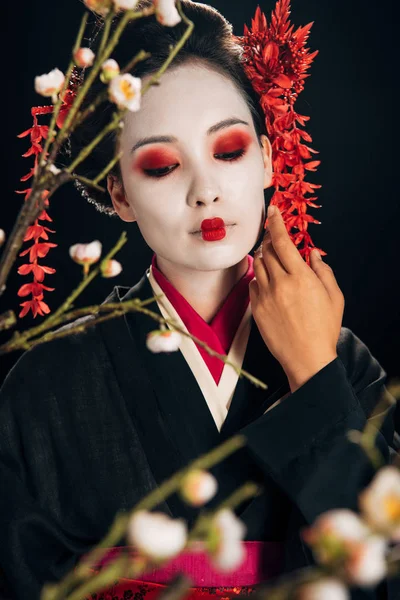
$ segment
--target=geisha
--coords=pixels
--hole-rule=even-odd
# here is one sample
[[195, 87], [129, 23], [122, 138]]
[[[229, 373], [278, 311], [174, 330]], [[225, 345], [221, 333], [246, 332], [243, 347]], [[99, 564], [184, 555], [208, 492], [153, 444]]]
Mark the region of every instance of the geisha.
[[[272, 149], [261, 108], [244, 71], [229, 22], [211, 6], [185, 1], [182, 8], [195, 25], [192, 35], [160, 81], [143, 96], [140, 110], [127, 113], [119, 140], [122, 158], [107, 180], [107, 195], [79, 185], [82, 193], [99, 209], [137, 227], [155, 255], [142, 277], [129, 288], [116, 286], [104, 302], [117, 302], [160, 295], [155, 310], [269, 385], [267, 390], [259, 389], [187, 337], [176, 352], [152, 354], [146, 347], [147, 336], [156, 326], [150, 317], [132, 312], [64, 338], [43, 344], [25, 353], [8, 375], [0, 394], [0, 564], [12, 597], [37, 599], [45, 582], [59, 580], [105, 535], [117, 511], [132, 508], [142, 497], [183, 466], [239, 431], [246, 436], [247, 446], [213, 469], [219, 489], [211, 504], [219, 502], [248, 478], [262, 483], [264, 492], [235, 510], [246, 527], [246, 542], [260, 542], [264, 581], [314, 563], [312, 554], [301, 539], [300, 530], [324, 511], [338, 507], [356, 510], [358, 494], [374, 474], [365, 453], [345, 435], [349, 429], [362, 429], [385, 389], [386, 373], [361, 340], [343, 324], [344, 298], [331, 267], [312, 252], [308, 265], [291, 240], [278, 206], [268, 218], [268, 232], [264, 235], [266, 208], [265, 191], [273, 184]], [[133, 22], [114, 54], [120, 64], [144, 47], [152, 56], [136, 66], [135, 74], [144, 84], [165, 60], [169, 45], [181, 37], [181, 27], [162, 27], [154, 17]], [[157, 508], [166, 514], [192, 523], [198, 513], [175, 495]], [[392, 417], [390, 413], [376, 441], [388, 464], [394, 450]], [[110, 136], [86, 164], [88, 176], [115, 153], [115, 140]], [[106, 110], [95, 116], [72, 142], [75, 147], [94, 134], [108, 116]], [[391, 598], [385, 584], [367, 594], [353, 598]], [[225, 588], [255, 584], [236, 575]], [[206, 586], [215, 587], [216, 581], [207, 580]]]

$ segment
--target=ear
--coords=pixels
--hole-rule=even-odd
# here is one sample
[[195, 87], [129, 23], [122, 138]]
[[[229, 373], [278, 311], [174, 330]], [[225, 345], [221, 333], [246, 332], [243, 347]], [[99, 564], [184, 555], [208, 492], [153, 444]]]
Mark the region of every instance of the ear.
[[272, 147], [270, 141], [266, 135], [262, 134], [260, 139], [262, 144], [262, 152], [264, 167], [264, 189], [270, 187], [272, 182]]
[[110, 195], [114, 209], [121, 219], [126, 222], [133, 222], [137, 220], [135, 213], [133, 209], [127, 200], [126, 197], [123, 185], [122, 180], [114, 175], [107, 175], [107, 189]]

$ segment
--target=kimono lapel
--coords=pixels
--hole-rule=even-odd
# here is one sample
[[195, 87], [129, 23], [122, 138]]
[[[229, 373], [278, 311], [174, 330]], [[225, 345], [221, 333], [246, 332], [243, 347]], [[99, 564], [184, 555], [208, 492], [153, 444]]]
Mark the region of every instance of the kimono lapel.
[[[169, 437], [175, 446], [180, 457], [181, 466], [208, 451], [219, 443], [219, 433], [212, 416], [196, 380], [189, 366], [181, 352], [164, 353], [156, 354], [148, 350], [146, 346], [147, 334], [158, 328], [158, 324], [150, 317], [137, 313], [132, 312], [126, 314], [126, 322], [140, 352], [140, 358], [153, 388], [153, 393], [156, 397], [157, 411], [164, 423], [169, 433]], [[120, 299], [127, 300], [133, 297], [138, 297], [143, 300], [151, 298], [154, 294], [146, 274], [139, 283]], [[148, 308], [162, 316], [162, 314], [156, 302]]]
[[[220, 380], [217, 384], [193, 340], [187, 336], [182, 336], [180, 351], [188, 364], [207, 404], [216, 426], [219, 432], [227, 416], [238, 378], [236, 370], [231, 365], [224, 365]], [[227, 357], [230, 362], [241, 367], [249, 336], [251, 311], [249, 305], [237, 330]], [[172, 304], [163, 292], [154, 277], [151, 266], [147, 275], [155, 295], [163, 295], [157, 302], [163, 317], [171, 319], [184, 331], [188, 331], [180, 316]], [[168, 327], [173, 330], [172, 325]]]

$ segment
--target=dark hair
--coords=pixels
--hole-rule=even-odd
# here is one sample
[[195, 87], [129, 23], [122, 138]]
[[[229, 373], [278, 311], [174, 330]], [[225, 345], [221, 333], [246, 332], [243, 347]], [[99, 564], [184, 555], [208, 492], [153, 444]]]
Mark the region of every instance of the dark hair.
[[[219, 11], [208, 5], [187, 0], [181, 0], [182, 10], [195, 25], [191, 34], [168, 68], [173, 69], [185, 63], [198, 62], [218, 72], [232, 81], [245, 100], [250, 110], [256, 132], [260, 141], [261, 134], [266, 134], [264, 115], [259, 102], [259, 98], [245, 74], [241, 60], [242, 48], [232, 38], [232, 25]], [[176, 44], [182, 36], [187, 26], [183, 21], [172, 27], [162, 26], [154, 15], [129, 22], [112, 56], [122, 68], [142, 49], [151, 53], [150, 57], [138, 63], [131, 72], [135, 77], [143, 77], [157, 72], [169, 55], [169, 47]], [[98, 108], [94, 114], [83, 123], [71, 137], [69, 147], [73, 155], [91, 140], [107, 124], [115, 107], [107, 101]], [[115, 150], [115, 133], [103, 140], [79, 168], [79, 174], [92, 178], [99, 174], [111, 159]], [[100, 211], [110, 215], [116, 215], [108, 194], [98, 191], [79, 182], [74, 183], [84, 197]], [[85, 104], [90, 103], [105, 86], [99, 80], [92, 87]], [[152, 5], [152, 0], [138, 0], [137, 9], [139, 10]], [[120, 177], [119, 164], [111, 172]], [[120, 20], [117, 15], [113, 27]], [[159, 82], [162, 86], [162, 75]]]

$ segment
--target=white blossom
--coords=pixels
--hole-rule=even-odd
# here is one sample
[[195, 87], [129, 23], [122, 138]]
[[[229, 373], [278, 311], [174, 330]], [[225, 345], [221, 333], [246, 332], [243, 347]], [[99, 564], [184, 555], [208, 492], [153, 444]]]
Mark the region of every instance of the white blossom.
[[310, 545], [317, 560], [321, 565], [336, 566], [340, 565], [350, 583], [362, 586], [376, 585], [385, 576], [386, 570], [385, 554], [387, 545], [385, 538], [373, 534], [369, 527], [362, 521], [360, 517], [348, 509], [335, 509], [324, 513], [318, 517], [313, 525], [303, 530], [302, 535], [305, 541]]
[[379, 470], [368, 487], [359, 495], [359, 504], [364, 517], [371, 528], [395, 541], [400, 541], [400, 471], [394, 466], [385, 466]]
[[57, 176], [61, 171], [60, 169], [53, 164], [49, 164], [48, 167], [48, 171], [50, 171], [53, 175]]
[[101, 255], [102, 249], [102, 245], [100, 241], [96, 240], [88, 244], [83, 243], [79, 243], [74, 245], [70, 247], [69, 252], [70, 256], [73, 260], [79, 264], [85, 265], [90, 265], [98, 261]]
[[198, 469], [191, 470], [181, 483], [181, 493], [184, 499], [190, 504], [194, 506], [202, 506], [214, 496], [217, 490], [218, 486], [216, 478], [210, 473], [206, 471]]
[[319, 580], [302, 585], [297, 592], [296, 600], [350, 600], [350, 594], [347, 587], [339, 580], [332, 577], [326, 577]]
[[111, 81], [114, 77], [120, 73], [120, 68], [118, 62], [113, 59], [108, 59], [102, 64], [100, 78], [103, 83], [107, 83]]
[[138, 2], [138, 0], [113, 0], [113, 3], [116, 10], [130, 10], [134, 9]]
[[382, 536], [373, 535], [368, 538], [362, 543], [355, 544], [351, 550], [349, 559], [346, 563], [345, 568], [348, 579], [353, 584], [363, 587], [376, 586], [387, 574], [386, 552], [387, 546], [386, 541]]
[[93, 11], [102, 16], [106, 16], [109, 12], [112, 6], [112, 0], [84, 0], [84, 4], [88, 9]]
[[36, 76], [34, 82], [35, 87], [35, 91], [39, 94], [45, 97], [52, 97], [53, 102], [56, 102], [58, 94], [62, 88], [65, 80], [65, 76], [57, 67], [50, 72], [40, 76]]
[[1, 247], [4, 243], [6, 239], [6, 235], [3, 229], [0, 229], [0, 245]]
[[180, 345], [182, 340], [180, 335], [178, 331], [162, 330], [156, 330], [149, 333], [146, 340], [146, 345], [149, 350], [154, 353], [167, 352], [171, 352], [179, 350]]
[[140, 109], [141, 95], [141, 79], [130, 74], [116, 75], [111, 81], [109, 85], [109, 96], [111, 101], [117, 104], [120, 109], [127, 109], [130, 111], [137, 111]]
[[108, 278], [114, 277], [120, 274], [122, 270], [122, 266], [121, 263], [116, 260], [112, 259], [108, 259], [108, 260], [102, 262], [101, 265], [101, 272], [103, 277]]
[[246, 527], [242, 521], [236, 517], [235, 513], [230, 509], [221, 509], [215, 516], [210, 531], [210, 536], [207, 545], [213, 563], [216, 568], [221, 571], [233, 571], [241, 565], [246, 556], [245, 548], [242, 542], [246, 532]]
[[90, 48], [84, 47], [80, 47], [74, 54], [74, 60], [77, 66], [83, 68], [92, 66], [95, 58], [94, 52]]
[[172, 519], [164, 513], [156, 512], [149, 512], [143, 510], [133, 514], [128, 526], [128, 537], [132, 545], [136, 547], [142, 554], [155, 560], [163, 560], [174, 557], [182, 551], [186, 544], [187, 538], [187, 525], [183, 519]]
[[175, 5], [175, 0], [154, 0], [154, 4], [156, 13], [156, 18], [162, 25], [171, 27], [177, 25], [181, 21], [181, 17]]

